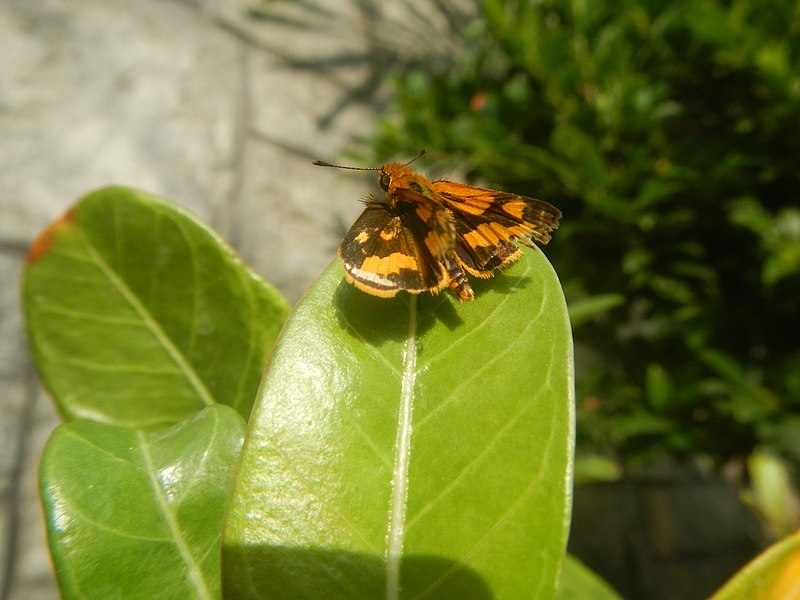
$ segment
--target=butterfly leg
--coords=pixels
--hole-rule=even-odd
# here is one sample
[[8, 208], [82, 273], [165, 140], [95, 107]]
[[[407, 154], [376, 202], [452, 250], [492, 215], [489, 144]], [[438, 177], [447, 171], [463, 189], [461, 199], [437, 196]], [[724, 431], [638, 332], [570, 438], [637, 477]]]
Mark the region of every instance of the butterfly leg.
[[453, 260], [448, 260], [445, 265], [450, 279], [449, 284], [449, 288], [454, 295], [462, 302], [470, 301], [474, 299], [474, 292], [462, 270], [458, 264]]

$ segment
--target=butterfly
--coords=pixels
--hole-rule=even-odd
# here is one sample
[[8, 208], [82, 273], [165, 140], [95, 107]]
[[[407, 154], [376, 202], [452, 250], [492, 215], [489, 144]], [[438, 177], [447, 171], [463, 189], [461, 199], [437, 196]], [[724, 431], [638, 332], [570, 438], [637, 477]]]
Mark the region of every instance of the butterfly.
[[414, 294], [425, 292], [437, 293], [447, 287], [462, 302], [470, 301], [476, 296], [465, 274], [481, 278], [493, 277], [496, 271], [517, 260], [523, 252], [517, 243], [532, 247], [550, 242], [550, 232], [558, 227], [562, 212], [547, 202], [511, 193], [481, 188], [445, 180], [429, 181], [408, 166], [425, 152], [406, 163], [392, 163], [374, 168], [349, 167], [315, 160], [314, 165], [337, 168], [376, 171], [377, 181], [386, 196], [379, 198], [371, 195], [365, 200], [366, 207], [342, 240], [338, 253], [343, 263], [347, 280], [361, 290], [378, 297], [392, 297], [402, 290]]

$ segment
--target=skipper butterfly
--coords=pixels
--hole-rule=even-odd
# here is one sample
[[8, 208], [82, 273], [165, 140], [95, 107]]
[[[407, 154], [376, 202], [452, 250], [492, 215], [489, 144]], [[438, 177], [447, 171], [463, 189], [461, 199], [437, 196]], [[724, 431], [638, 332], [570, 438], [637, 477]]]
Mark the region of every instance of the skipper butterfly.
[[365, 201], [366, 207], [345, 236], [337, 253], [343, 262], [347, 280], [359, 289], [378, 297], [391, 297], [401, 290], [414, 294], [425, 292], [437, 293], [446, 287], [462, 302], [473, 300], [475, 294], [464, 273], [481, 278], [494, 277], [495, 271], [517, 260], [523, 253], [516, 243], [532, 247], [550, 242], [550, 232], [558, 227], [561, 212], [547, 202], [519, 195], [443, 180], [431, 182], [408, 167], [425, 152], [421, 152], [409, 163], [391, 163], [375, 168], [348, 167], [315, 160], [314, 165], [337, 168], [376, 171], [377, 182], [386, 195], [380, 199], [371, 194]]

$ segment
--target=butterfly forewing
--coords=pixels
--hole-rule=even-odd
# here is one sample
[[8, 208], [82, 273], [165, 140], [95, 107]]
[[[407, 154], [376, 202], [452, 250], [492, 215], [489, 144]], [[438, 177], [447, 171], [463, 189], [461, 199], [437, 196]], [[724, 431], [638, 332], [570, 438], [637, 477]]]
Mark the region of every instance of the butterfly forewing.
[[454, 217], [458, 242], [456, 246], [456, 256], [464, 269], [475, 276], [490, 277], [495, 269], [505, 266], [521, 256], [521, 251], [514, 242], [532, 246], [534, 241], [545, 245], [550, 239], [550, 232], [557, 227], [561, 215], [560, 211], [548, 203], [535, 199], [507, 193], [484, 189], [448, 181], [435, 181], [432, 185]]

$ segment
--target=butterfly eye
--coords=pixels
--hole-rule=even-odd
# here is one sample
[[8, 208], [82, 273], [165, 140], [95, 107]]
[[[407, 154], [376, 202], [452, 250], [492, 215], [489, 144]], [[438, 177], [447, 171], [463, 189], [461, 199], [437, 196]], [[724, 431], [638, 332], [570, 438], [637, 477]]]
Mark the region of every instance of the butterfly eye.
[[387, 173], [383, 173], [380, 178], [379, 180], [379, 184], [381, 188], [385, 191], [388, 191], [391, 182], [391, 178]]

